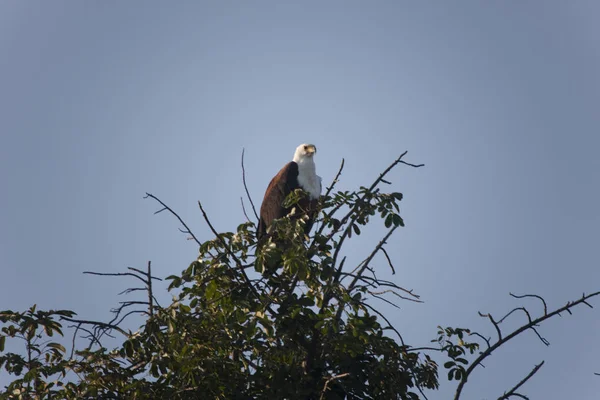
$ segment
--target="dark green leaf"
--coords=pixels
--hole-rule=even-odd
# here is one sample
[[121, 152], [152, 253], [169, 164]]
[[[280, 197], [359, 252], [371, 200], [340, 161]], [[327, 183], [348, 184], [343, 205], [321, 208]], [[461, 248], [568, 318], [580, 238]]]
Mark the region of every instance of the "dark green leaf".
[[455, 362], [453, 361], [446, 361], [448, 362], [444, 363], [444, 367], [447, 368], [447, 369], [452, 367], [455, 366]]
[[392, 224], [393, 220], [393, 218], [394, 214], [388, 214], [384, 222], [384, 224], [386, 228], [390, 228]]

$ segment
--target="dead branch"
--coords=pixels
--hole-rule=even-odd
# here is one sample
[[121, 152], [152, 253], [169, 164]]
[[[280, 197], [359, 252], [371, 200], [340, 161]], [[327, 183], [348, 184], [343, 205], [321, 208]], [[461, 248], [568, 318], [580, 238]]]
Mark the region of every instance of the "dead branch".
[[[479, 365], [498, 348], [523, 332], [529, 329], [533, 329], [541, 323], [561, 313], [566, 311], [570, 312], [570, 309], [580, 304], [585, 304], [592, 307], [587, 301], [591, 298], [600, 295], [600, 291], [587, 295], [583, 294], [581, 298], [573, 302], [569, 302], [564, 306], [549, 313], [545, 312], [544, 315], [520, 327], [497, 341], [480, 354], [478, 358], [472, 363], [463, 375], [457, 387], [454, 400], [459, 400], [461, 394], [464, 386], [473, 370]], [[546, 345], [547, 341], [538, 334], [538, 335]], [[495, 328], [499, 330], [497, 323], [493, 322]], [[484, 314], [478, 313], [482, 316], [486, 316], [490, 314]], [[499, 331], [499, 335], [501, 338], [501, 334]], [[536, 297], [533, 294], [531, 297]]]
[[384, 254], [392, 271], [392, 273], [394, 276], [396, 272], [390, 257], [389, 256], [385, 248], [383, 247], [381, 247], [381, 250]]
[[[354, 271], [358, 270], [354, 278], [348, 286], [348, 290], [352, 290], [358, 281], [358, 277], [362, 275], [364, 271], [375, 256], [376, 254], [383, 246], [389, 238], [398, 227], [397, 225], [392, 227], [384, 237], [377, 245], [371, 253]], [[337, 251], [341, 247], [342, 241], [341, 239], [336, 250]], [[335, 255], [334, 257], [333, 265], [335, 265]]]
[[509, 295], [515, 298], [520, 299], [528, 297], [531, 297], [539, 299], [542, 303], [544, 308], [544, 315], [548, 314], [547, 313], [547, 305], [545, 301], [541, 296], [533, 294], [518, 295], [512, 294], [514, 293], [509, 293]]
[[241, 204], [243, 213], [247, 221], [247, 222], [251, 222], [251, 221], [247, 214], [245, 207], [244, 202], [242, 197], [240, 197]]
[[[355, 204], [352, 208], [341, 220], [338, 229], [333, 229], [327, 238], [328, 242], [339, 230], [339, 228], [343, 226], [350, 220], [349, 224], [344, 230], [339, 240], [334, 253], [332, 262], [333, 268], [336, 268], [337, 258], [342, 247], [344, 240], [349, 234], [352, 227], [360, 215], [359, 211], [369, 195], [371, 194], [376, 187], [393, 168], [400, 163], [412, 166], [416, 168], [423, 166], [425, 164], [416, 165], [408, 163], [402, 161], [402, 158], [408, 153], [405, 151], [387, 168], [375, 180], [367, 190]], [[364, 266], [357, 275], [361, 276], [368, 264], [377, 252], [397, 227], [395, 225], [384, 239], [376, 248]], [[337, 273], [333, 275], [338, 278], [340, 275], [340, 266], [337, 267]], [[356, 279], [351, 284], [349, 288], [353, 287], [352, 285], [356, 283]], [[324, 301], [324, 306], [328, 303]]]
[[[241, 161], [243, 183], [243, 184], [246, 194], [251, 205], [252, 209], [257, 221], [257, 225], [260, 219], [256, 211], [256, 209], [249, 193], [249, 191], [246, 183], [244, 159], [245, 149], [242, 150]], [[243, 206], [243, 200], [242, 202], [242, 208]], [[245, 208], [244, 210], [244, 215], [245, 213]], [[247, 215], [246, 216], [248, 219]]]
[[491, 347], [490, 343], [490, 339], [492, 338], [486, 338], [482, 335], [476, 332], [471, 332], [470, 335], [478, 336], [480, 338], [486, 342], [488, 350]]
[[349, 375], [349, 373], [341, 373], [343, 374], [336, 375], [331, 377], [326, 381], [323, 389], [321, 393], [320, 400], [323, 400], [326, 392], [328, 389], [328, 387], [329, 383], [335, 380], [340, 379]]
[[151, 318], [154, 314], [153, 294], [151, 268], [151, 262], [149, 259], [147, 266], [147, 284], [148, 292], [147, 290], [148, 296], [148, 309], [149, 315]]
[[130, 335], [127, 332], [118, 326], [110, 323], [106, 323], [98, 321], [84, 320], [74, 319], [69, 317], [61, 316], [60, 319], [66, 321], [75, 323], [83, 325], [84, 324], [102, 328], [108, 330], [113, 330], [117, 331], [127, 337]]
[[515, 308], [509, 312], [502, 318], [498, 321], [498, 324], [502, 323], [505, 319], [513, 313], [520, 310], [524, 312], [525, 313], [527, 317], [529, 322], [531, 322], [531, 317], [529, 313], [526, 308], [522, 307], [518, 307], [516, 308]]
[[401, 334], [400, 333], [383, 314], [371, 306], [366, 303], [360, 303], [364, 306], [368, 308], [374, 312], [378, 315], [384, 320], [385, 320], [388, 325], [387, 328], [388, 328], [395, 332], [396, 334], [399, 338], [402, 346], [406, 346], [406, 345]]
[[488, 318], [493, 325], [497, 332], [499, 341], [502, 341], [502, 334], [498, 324], [494, 319], [491, 314], [482, 314], [480, 311], [479, 314], [481, 317], [485, 317]]
[[505, 392], [502, 396], [497, 399], [500, 400], [505, 400], [512, 396], [520, 397], [524, 399], [528, 399], [529, 398], [516, 392], [522, 385], [526, 382], [543, 366], [544, 362], [543, 360], [541, 363], [535, 366], [531, 372], [511, 389], [507, 392]]
[[147, 192], [145, 198], [149, 197], [160, 203], [163, 207], [162, 209], [155, 212], [154, 214], [157, 214], [163, 211], [167, 210], [178, 219], [180, 223], [184, 226], [185, 230], [179, 230], [184, 233], [189, 234], [196, 243], [197, 243], [200, 247], [201, 243], [196, 237], [191, 230], [178, 214], [169, 207], [159, 199], [155, 196]]

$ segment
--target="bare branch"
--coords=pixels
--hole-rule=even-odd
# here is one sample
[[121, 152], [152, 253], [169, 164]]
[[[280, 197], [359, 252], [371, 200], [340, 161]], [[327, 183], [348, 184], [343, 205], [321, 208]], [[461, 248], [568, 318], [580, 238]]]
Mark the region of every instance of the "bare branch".
[[[368, 284], [373, 287], [382, 286], [391, 287], [398, 290], [402, 291], [416, 299], [420, 299], [420, 295], [414, 293], [413, 289], [409, 290], [402, 287], [390, 281], [379, 279], [375, 279], [364, 275], [359, 277], [360, 280], [367, 282], [372, 281], [377, 283], [377, 285], [373, 284]], [[345, 273], [345, 275], [354, 277], [357, 275], [348, 274], [350, 273]]]
[[526, 308], [522, 307], [518, 307], [516, 308], [515, 308], [508, 313], [502, 318], [498, 321], [498, 324], [502, 323], [504, 320], [514, 312], [521, 310], [522, 311], [526, 314], [527, 317], [529, 322], [531, 322], [531, 317], [529, 313]]
[[[383, 294], [389, 293], [401, 299], [418, 303], [425, 303], [421, 300], [417, 299], [404, 296], [403, 296], [394, 290], [388, 289], [389, 290], [384, 290], [380, 292], [368, 291], [370, 294], [382, 300], [384, 300], [383, 298], [379, 297]], [[394, 304], [394, 306], [398, 308], [400, 307], [398, 307]], [[390, 302], [390, 304], [393, 304], [393, 303]]]
[[326, 381], [323, 389], [321, 393], [320, 400], [323, 400], [326, 392], [328, 389], [328, 387], [329, 383], [333, 381], [351, 375], [348, 373], [341, 373], [343, 374], [336, 375], [331, 377]]
[[131, 273], [103, 273], [87, 271], [84, 271], [83, 274], [95, 275], [100, 276], [131, 276], [136, 278], [143, 282], [145, 284], [147, 284], [146, 280], [139, 276], [135, 274]]
[[240, 197], [241, 204], [243, 213], [247, 221], [247, 222], [251, 222], [251, 221], [247, 214], [245, 207], [244, 202], [242, 197]]
[[160, 203], [163, 207], [164, 208], [154, 213], [156, 214], [165, 210], [167, 210], [178, 219], [180, 223], [184, 226], [186, 230], [184, 233], [190, 234], [192, 238], [200, 247], [201, 243], [196, 237], [191, 230], [178, 214], [169, 207], [159, 199], [155, 196], [147, 192], [144, 198], [148, 198], [149, 197]]
[[519, 394], [516, 391], [536, 373], [537, 373], [539, 369], [543, 366], [544, 362], [543, 360], [541, 363], [535, 366], [531, 372], [511, 389], [507, 392], [505, 392], [502, 396], [497, 399], [500, 400], [505, 400], [512, 396], [517, 396], [525, 399], [529, 399], [527, 397]]
[[368, 308], [374, 312], [378, 315], [383, 319], [385, 320], [388, 325], [387, 327], [395, 332], [399, 338], [402, 345], [402, 346], [406, 346], [403, 339], [402, 335], [400, 333], [383, 314], [371, 306], [366, 303], [362, 302], [361, 303], [362, 305]]
[[487, 317], [496, 329], [498, 336], [498, 340], [501, 341], [502, 339], [502, 334], [500, 329], [498, 325], [494, 319], [491, 314], [482, 314], [480, 311], [479, 314], [482, 317]]
[[[332, 230], [326, 239], [329, 241], [349, 219], [350, 221], [341, 236], [334, 252], [332, 264], [333, 268], [336, 268], [336, 274], [334, 274], [332, 283], [337, 281], [341, 275], [341, 270], [342, 266], [336, 266], [339, 253], [346, 237], [348, 237], [353, 225], [360, 216], [360, 209], [369, 195], [384, 178], [398, 163], [402, 162], [402, 158], [408, 153], [405, 151], [384, 171], [379, 176], [365, 192], [348, 213], [341, 220], [338, 228]], [[375, 254], [398, 226], [394, 226], [386, 236], [383, 241], [379, 244], [370, 257], [357, 274], [357, 277], [361, 275], [367, 267], [369, 262], [371, 261]], [[330, 297], [324, 299], [321, 311], [325, 308], [330, 300]], [[355, 283], [356, 285], [357, 278], [355, 277], [348, 289], [351, 289]], [[418, 165], [407, 164], [415, 167], [419, 167], [424, 165]], [[331, 216], [335, 209], [329, 214]]]
[[488, 349], [490, 348], [490, 339], [488, 338], [486, 338], [482, 335], [476, 332], [471, 332], [470, 335], [478, 336], [479, 337], [486, 342]]
[[533, 294], [518, 295], [512, 294], [514, 293], [509, 293], [510, 295], [511, 296], [515, 298], [520, 299], [527, 297], [533, 297], [538, 299], [542, 302], [544, 309], [544, 315], [548, 314], [547, 313], [547, 305], [545, 301], [541, 296]]
[[344, 167], [345, 161], [346, 160], [342, 158], [341, 164], [336, 175], [333, 180], [329, 187], [327, 189], [325, 195], [325, 197], [329, 196], [329, 195], [335, 186], [337, 182], [338, 182]]
[[[348, 290], [351, 290], [356, 284], [358, 280], [358, 276], [361, 276], [366, 268], [372, 260], [376, 254], [382, 247], [393, 233], [398, 227], [397, 225], [392, 227], [384, 237], [377, 245], [368, 257], [361, 263], [362, 267], [359, 265], [356, 275], [348, 287]], [[341, 246], [341, 240], [336, 250], [337, 251]]]
[[400, 309], [400, 307], [396, 304], [382, 296], [382, 294], [386, 294], [384, 293], [385, 292], [389, 292], [387, 291], [380, 293], [368, 291], [369, 295], [370, 294], [375, 298], [385, 302], [386, 303], [397, 309]]
[[[527, 324], [523, 325], [492, 345], [486, 350], [480, 354], [478, 358], [469, 366], [458, 385], [455, 393], [454, 400], [459, 400], [461, 394], [464, 386], [473, 370], [479, 365], [498, 348], [504, 344], [528, 329], [534, 328], [543, 322], [565, 311], [570, 311], [570, 309], [580, 304], [590, 304], [586, 302], [591, 298], [600, 295], [600, 291], [587, 295], [584, 294], [578, 301], [569, 302], [564, 306], [533, 320]], [[481, 312], [480, 315], [485, 316]]]
[[149, 259], [147, 266], [147, 284], [148, 292], [147, 290], [148, 296], [148, 311], [151, 318], [154, 314], [153, 294], [151, 268], [151, 262]]
[[539, 334], [539, 332], [534, 328], [536, 327], [531, 327], [531, 328], [536, 334], [542, 343], [549, 347], [550, 343], [550, 342]]
[[395, 275], [395, 269], [391, 260], [385, 248], [383, 247], [381, 247], [381, 250], [384, 254], [392, 271], [392, 274]]
[[[327, 189], [325, 195], [321, 198], [326, 198], [328, 197], [338, 181], [340, 177], [344, 167], [345, 161], [346, 160], [342, 159], [341, 164], [335, 177], [330, 185]], [[331, 218], [334, 213], [344, 204], [340, 203], [339, 205], [333, 208], [327, 216], [327, 218]], [[325, 224], [321, 224], [320, 228], [318, 230], [315, 234], [316, 237], [321, 234], [325, 227]], [[310, 247], [311, 247], [315, 244], [314, 240]]]
[[130, 335], [127, 332], [118, 326], [110, 323], [106, 323], [98, 321], [85, 320], [81, 320], [70, 318], [71, 317], [60, 316], [60, 319], [63, 320], [79, 324], [84, 324], [91, 325], [95, 327], [99, 327], [104, 328], [108, 330], [115, 330], [127, 337]]
[[[242, 150], [241, 163], [242, 171], [243, 185], [247, 196], [251, 205], [252, 209], [257, 221], [257, 224], [260, 219], [256, 211], [256, 209], [251, 197], [246, 183], [245, 170], [244, 159], [245, 149]], [[244, 215], [245, 213], [245, 208], [244, 210]], [[242, 201], [242, 205], [243, 207], [243, 203]], [[246, 216], [248, 219], [247, 215]]]
[[128, 269], [139, 273], [143, 275], [155, 280], [162, 281], [162, 279], [157, 277], [154, 277], [150, 275], [149, 276], [147, 271], [145, 271], [132, 267], [128, 267]]

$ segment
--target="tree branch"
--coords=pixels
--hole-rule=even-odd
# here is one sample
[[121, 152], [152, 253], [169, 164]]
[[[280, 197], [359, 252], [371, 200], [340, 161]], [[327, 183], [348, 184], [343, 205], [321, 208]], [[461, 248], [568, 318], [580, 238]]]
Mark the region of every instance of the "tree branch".
[[515, 298], [520, 299], [528, 297], [533, 297], [538, 299], [542, 302], [544, 309], [544, 315], [548, 314], [547, 313], [547, 305], [545, 301], [541, 296], [533, 294], [518, 295], [512, 294], [514, 293], [509, 293], [509, 295]]
[[512, 396], [520, 396], [521, 398], [528, 399], [526, 396], [520, 395], [519, 393], [515, 392], [536, 373], [537, 373], [539, 369], [543, 366], [544, 362], [543, 360], [541, 363], [535, 366], [531, 372], [511, 389], [507, 392], [505, 392], [502, 396], [497, 399], [500, 400], [505, 400]]
[[333, 381], [351, 375], [348, 373], [341, 373], [343, 374], [336, 375], [331, 377], [326, 381], [323, 389], [320, 396], [320, 400], [323, 400], [326, 392], [328, 389], [328, 387], [329, 383]]
[[[256, 289], [252, 284], [244, 268], [242, 263], [239, 259], [231, 250], [227, 244], [223, 239], [218, 233], [210, 221], [200, 201], [197, 201], [202, 214], [205, 221], [208, 225], [210, 229], [219, 241], [225, 250], [228, 255], [233, 259], [237, 266], [239, 271], [243, 278], [244, 282], [260, 303], [261, 299], [260, 296]], [[274, 311], [270, 308], [268, 309], [274, 313]]]
[[159, 203], [164, 207], [160, 210], [155, 212], [155, 214], [157, 214], [165, 210], [169, 211], [172, 215], [174, 215], [185, 228], [186, 230], [181, 232], [191, 235], [192, 239], [200, 246], [201, 244], [199, 240], [198, 240], [191, 230], [178, 214], [169, 207], [159, 199], [155, 196], [147, 192], [145, 197], [143, 198], [147, 198], [149, 197], [153, 199]]
[[[245, 150], [243, 147], [241, 158], [242, 176], [243, 180], [243, 184], [246, 194], [251, 205], [252, 209], [257, 221], [257, 225], [260, 219], [256, 211], [256, 209], [251, 197], [246, 183], [245, 171], [244, 158]], [[242, 207], [243, 205], [243, 200], [242, 202]], [[245, 208], [244, 210], [244, 215], [245, 213]]]
[[564, 306], [542, 316], [522, 326], [503, 338], [499, 340], [482, 353], [480, 355], [469, 367], [464, 374], [457, 387], [454, 400], [459, 400], [461, 394], [464, 386], [473, 370], [479, 365], [498, 348], [504, 344], [528, 329], [533, 328], [543, 322], [565, 311], [570, 311], [570, 309], [580, 304], [584, 304], [592, 306], [586, 301], [591, 298], [600, 295], [600, 291], [587, 295], [584, 294], [580, 299], [573, 302], [569, 302]]

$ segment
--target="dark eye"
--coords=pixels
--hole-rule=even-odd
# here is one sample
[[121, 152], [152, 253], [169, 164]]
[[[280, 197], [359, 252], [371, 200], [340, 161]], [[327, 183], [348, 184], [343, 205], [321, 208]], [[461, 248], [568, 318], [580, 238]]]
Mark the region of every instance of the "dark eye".
[[304, 150], [307, 150], [308, 147], [306, 146], [304, 146]]

